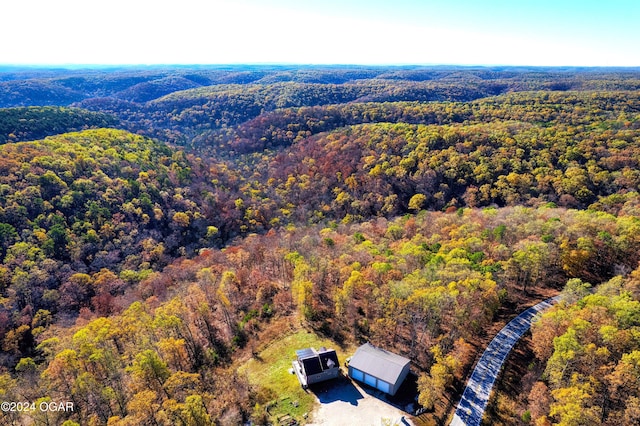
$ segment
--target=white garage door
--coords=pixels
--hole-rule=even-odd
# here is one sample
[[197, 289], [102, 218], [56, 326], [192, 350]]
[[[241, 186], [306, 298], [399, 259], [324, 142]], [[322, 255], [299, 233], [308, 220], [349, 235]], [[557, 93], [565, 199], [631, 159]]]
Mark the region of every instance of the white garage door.
[[351, 377], [356, 380], [361, 381], [361, 382], [364, 381], [364, 373], [361, 371], [354, 368], [352, 368], [351, 371]]
[[382, 391], [386, 393], [390, 393], [390, 384], [381, 380], [378, 380], [377, 384], [377, 388]]
[[368, 374], [365, 374], [364, 381], [367, 385], [369, 385], [373, 387], [376, 387], [376, 377], [372, 376]]

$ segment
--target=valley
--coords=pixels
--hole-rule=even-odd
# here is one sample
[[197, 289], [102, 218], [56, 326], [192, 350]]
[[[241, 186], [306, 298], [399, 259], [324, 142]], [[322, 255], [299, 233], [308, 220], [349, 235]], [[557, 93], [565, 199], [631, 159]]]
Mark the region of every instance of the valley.
[[[477, 359], [499, 329], [529, 306], [561, 293], [564, 299], [535, 321], [514, 359], [489, 406], [485, 424], [633, 424], [640, 421], [640, 266], [640, 71], [632, 68], [347, 66], [236, 65], [94, 69], [9, 68], [0, 74], [0, 400], [73, 403], [74, 411], [1, 411], [1, 424], [134, 425], [277, 424], [279, 417], [303, 424], [322, 422], [309, 416], [321, 402], [297, 388], [283, 366], [291, 364], [297, 345], [330, 344], [344, 356], [366, 341], [410, 359], [422, 414], [406, 413], [414, 424], [448, 424]], [[275, 404], [285, 394], [299, 405]], [[515, 379], [513, 371], [526, 371], [525, 377]]]

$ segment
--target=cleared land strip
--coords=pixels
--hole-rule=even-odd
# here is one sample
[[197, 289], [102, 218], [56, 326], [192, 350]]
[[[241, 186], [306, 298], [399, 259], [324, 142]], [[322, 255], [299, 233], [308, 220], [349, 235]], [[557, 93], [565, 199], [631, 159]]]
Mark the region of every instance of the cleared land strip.
[[493, 385], [507, 356], [515, 344], [530, 327], [533, 319], [537, 314], [547, 309], [561, 298], [557, 296], [539, 303], [525, 311], [508, 323], [494, 338], [485, 350], [477, 364], [468, 382], [462, 398], [455, 411], [451, 426], [479, 426], [481, 422]]

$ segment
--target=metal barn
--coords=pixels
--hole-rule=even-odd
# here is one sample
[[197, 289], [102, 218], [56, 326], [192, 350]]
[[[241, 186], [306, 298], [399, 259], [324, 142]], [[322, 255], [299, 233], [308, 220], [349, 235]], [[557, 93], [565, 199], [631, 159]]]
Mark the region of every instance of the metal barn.
[[410, 360], [401, 356], [366, 343], [358, 348], [355, 354], [352, 356], [348, 366], [349, 371], [348, 374], [353, 379], [366, 384], [390, 395], [394, 395], [399, 388], [409, 372], [410, 366]]

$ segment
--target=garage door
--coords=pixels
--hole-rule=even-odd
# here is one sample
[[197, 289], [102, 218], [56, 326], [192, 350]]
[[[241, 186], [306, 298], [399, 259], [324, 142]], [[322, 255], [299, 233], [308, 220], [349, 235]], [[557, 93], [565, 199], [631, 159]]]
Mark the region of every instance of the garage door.
[[390, 384], [381, 380], [378, 380], [377, 384], [377, 388], [382, 391], [386, 393], [390, 393]]
[[368, 385], [373, 386], [371, 387], [376, 387], [376, 381], [377, 381], [376, 377], [370, 375], [365, 373], [364, 378], [364, 382]]
[[361, 382], [364, 381], [364, 373], [361, 371], [354, 368], [352, 368], [351, 371], [351, 377], [356, 380], [361, 381]]

